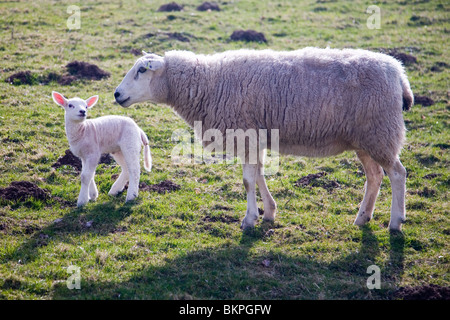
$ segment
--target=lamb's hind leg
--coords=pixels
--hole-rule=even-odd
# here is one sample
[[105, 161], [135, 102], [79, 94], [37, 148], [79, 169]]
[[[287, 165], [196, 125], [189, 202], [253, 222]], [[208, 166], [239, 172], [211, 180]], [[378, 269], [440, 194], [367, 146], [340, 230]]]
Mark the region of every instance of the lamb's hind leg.
[[135, 146], [131, 146], [122, 152], [125, 160], [128, 171], [129, 179], [129, 183], [127, 192], [126, 201], [130, 201], [135, 199], [138, 195], [139, 191], [140, 169], [140, 156], [141, 144]]
[[361, 226], [371, 220], [373, 213], [375, 204], [379, 191], [380, 186], [384, 175], [382, 167], [365, 152], [361, 150], [356, 153], [361, 162], [364, 168], [365, 173], [367, 180], [365, 184], [365, 192], [364, 197], [362, 202], [357, 216], [354, 222], [355, 225]]
[[108, 194], [114, 196], [115, 196], [123, 190], [125, 186], [129, 179], [128, 169], [123, 155], [121, 151], [111, 154], [117, 163], [121, 166], [121, 170], [122, 170], [119, 176], [112, 186]]
[[391, 183], [392, 195], [391, 212], [391, 216], [389, 226], [390, 231], [401, 231], [401, 225], [406, 219], [405, 199], [406, 187], [406, 170], [398, 158], [391, 165], [383, 166], [389, 178]]

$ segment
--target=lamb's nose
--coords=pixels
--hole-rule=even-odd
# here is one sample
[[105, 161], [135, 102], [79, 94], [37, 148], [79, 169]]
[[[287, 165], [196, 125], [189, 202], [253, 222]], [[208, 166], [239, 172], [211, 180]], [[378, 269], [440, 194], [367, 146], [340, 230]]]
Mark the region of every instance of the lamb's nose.
[[81, 110], [79, 111], [81, 115], [85, 115], [86, 113], [86, 111], [85, 110]]
[[120, 96], [120, 93], [117, 91], [115, 91], [114, 96], [116, 99]]

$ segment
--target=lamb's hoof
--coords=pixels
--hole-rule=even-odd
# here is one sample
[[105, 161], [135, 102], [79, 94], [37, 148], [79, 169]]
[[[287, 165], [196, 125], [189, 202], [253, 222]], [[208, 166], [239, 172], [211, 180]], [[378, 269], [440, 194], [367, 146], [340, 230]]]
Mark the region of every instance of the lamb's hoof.
[[138, 195], [132, 194], [134, 195], [127, 195], [126, 200], [126, 202], [131, 202], [135, 200], [136, 200], [137, 196]]

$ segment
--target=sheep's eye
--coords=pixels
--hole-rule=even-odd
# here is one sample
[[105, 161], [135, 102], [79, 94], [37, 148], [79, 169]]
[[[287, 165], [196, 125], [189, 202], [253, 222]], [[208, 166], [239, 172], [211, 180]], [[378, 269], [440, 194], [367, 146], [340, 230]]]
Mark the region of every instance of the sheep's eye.
[[70, 107], [68, 108], [73, 108], [75, 107], [71, 104], [67, 105]]
[[141, 67], [138, 69], [138, 73], [143, 73], [147, 71], [147, 68], [143, 67]]

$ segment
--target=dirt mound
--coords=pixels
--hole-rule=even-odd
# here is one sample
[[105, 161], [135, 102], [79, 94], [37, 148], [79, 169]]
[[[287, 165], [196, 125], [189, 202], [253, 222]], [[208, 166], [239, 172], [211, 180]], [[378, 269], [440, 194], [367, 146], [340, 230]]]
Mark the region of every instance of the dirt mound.
[[315, 187], [320, 187], [329, 190], [340, 187], [339, 183], [327, 179], [322, 177], [327, 176], [327, 172], [321, 172], [314, 174], [310, 174], [306, 176], [301, 178], [294, 183], [295, 186], [300, 187], [304, 187], [308, 186]]
[[435, 62], [431, 68], [430, 69], [431, 71], [436, 72], [441, 72], [445, 69], [450, 67], [447, 63], [443, 62]]
[[396, 291], [394, 295], [396, 299], [411, 300], [450, 300], [450, 287], [445, 287], [431, 284], [427, 285], [415, 287], [404, 287], [400, 288]]
[[50, 198], [50, 193], [47, 189], [42, 189], [32, 182], [26, 181], [13, 181], [8, 187], [4, 188], [0, 188], [0, 198], [9, 201], [21, 201], [25, 200], [29, 198], [33, 198], [37, 200], [45, 201]]
[[176, 3], [176, 2], [172, 2], [160, 6], [157, 12], [166, 12], [181, 11], [183, 8], [183, 6]]
[[28, 71], [21, 71], [13, 74], [7, 78], [6, 77], [5, 82], [17, 85], [25, 84], [30, 85], [36, 84], [38, 82], [37, 77], [36, 75], [31, 72], [32, 71], [26, 70]]
[[402, 62], [405, 65], [409, 65], [417, 63], [417, 59], [415, 56], [399, 51], [400, 50], [396, 48], [390, 49], [385, 49], [383, 48], [379, 50], [381, 51], [381, 52], [391, 56]]
[[414, 95], [414, 104], [419, 104], [423, 106], [430, 106], [434, 104], [435, 103], [434, 100], [429, 97], [425, 96]]
[[196, 10], [201, 11], [209, 11], [207, 10], [214, 11], [220, 11], [220, 8], [218, 4], [214, 2], [205, 2], [196, 8], [198, 9]]
[[141, 182], [139, 185], [140, 189], [144, 191], [152, 191], [157, 192], [161, 194], [166, 194], [164, 193], [169, 192], [176, 191], [182, 188], [177, 184], [169, 180], [165, 180], [157, 184], [149, 185], [145, 184], [147, 183]]
[[172, 33], [169, 32], [164, 34], [167, 35], [169, 40], [175, 40], [183, 42], [190, 42], [190, 39], [181, 33], [176, 32]]
[[[81, 171], [82, 167], [82, 164], [80, 158], [76, 157], [70, 150], [71, 149], [67, 149], [64, 156], [58, 158], [57, 162], [52, 165], [53, 168], [58, 168], [64, 165], [69, 165], [71, 166], [78, 171]], [[99, 164], [110, 164], [113, 162], [113, 158], [108, 154], [103, 154], [99, 160]]]
[[231, 41], [237, 41], [256, 42], [262, 42], [267, 43], [267, 41], [263, 33], [262, 33], [252, 30], [248, 29], [250, 30], [238, 30], [234, 31], [230, 37]]
[[97, 66], [83, 61], [79, 61], [75, 60], [67, 64], [66, 67], [68, 71], [72, 76], [76, 76], [78, 78], [83, 78], [91, 80], [100, 80], [109, 77], [110, 73], [105, 71], [101, 69]]

